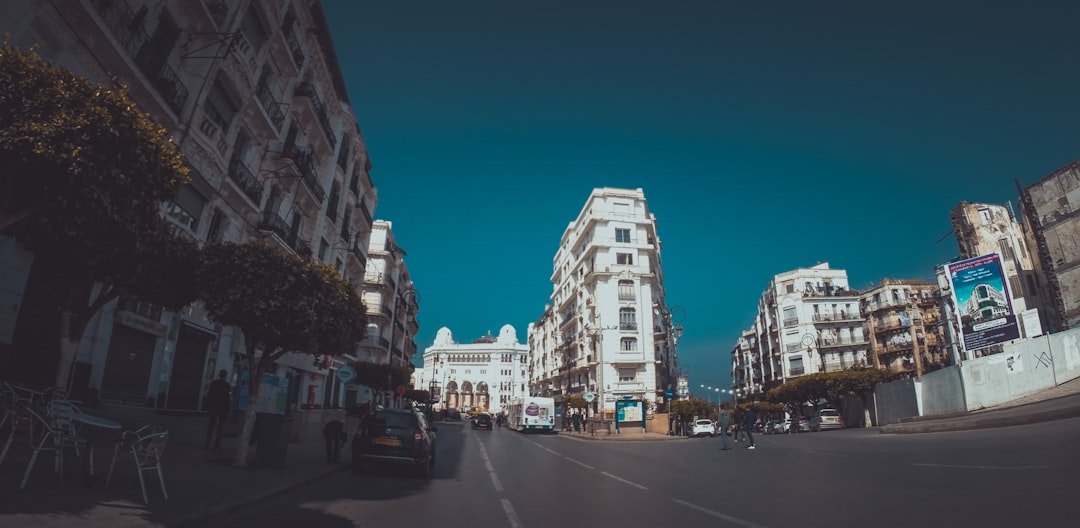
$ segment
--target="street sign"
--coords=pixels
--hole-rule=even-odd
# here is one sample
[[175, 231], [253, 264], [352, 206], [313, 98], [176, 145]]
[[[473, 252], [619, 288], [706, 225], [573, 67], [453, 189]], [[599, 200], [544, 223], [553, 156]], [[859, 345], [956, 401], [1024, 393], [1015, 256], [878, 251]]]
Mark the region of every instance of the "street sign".
[[673, 398], [674, 393], [672, 392], [674, 391], [669, 389], [665, 391], [665, 397], [669, 399]]
[[584, 397], [585, 401], [590, 403], [594, 401], [596, 397], [594, 393], [592, 392], [585, 392]]
[[355, 369], [350, 365], [346, 364], [339, 368], [336, 372], [336, 376], [339, 381], [343, 384], [347, 384], [354, 379], [355, 379], [356, 375]]
[[399, 385], [396, 389], [396, 391], [399, 396], [404, 395], [407, 389], [404, 385]]

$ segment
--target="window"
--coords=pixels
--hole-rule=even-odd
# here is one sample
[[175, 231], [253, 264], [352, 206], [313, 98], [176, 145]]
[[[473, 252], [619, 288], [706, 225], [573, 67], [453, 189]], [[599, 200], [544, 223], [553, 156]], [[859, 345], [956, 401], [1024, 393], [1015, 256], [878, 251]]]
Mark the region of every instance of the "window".
[[222, 134], [226, 133], [238, 110], [239, 106], [232, 94], [231, 84], [223, 74], [219, 74], [215, 80], [210, 92], [204, 103], [204, 112], [208, 118], [220, 127]]
[[804, 374], [803, 358], [801, 356], [789, 358], [789, 365], [790, 375], [795, 376]]
[[336, 221], [337, 211], [340, 198], [340, 187], [338, 182], [333, 182], [327, 208], [325, 213], [326, 217], [332, 221]]
[[616, 253], [617, 260], [617, 264], [624, 265], [632, 265], [633, 261], [632, 254], [628, 253]]
[[634, 382], [636, 379], [636, 369], [619, 369], [619, 378], [620, 382]]
[[253, 53], [257, 53], [260, 48], [267, 37], [267, 31], [259, 14], [256, 9], [255, 4], [252, 4], [246, 12], [242, 22], [241, 30], [250, 45], [251, 45]]
[[325, 239], [321, 239], [318, 252], [318, 258], [320, 261], [325, 262], [326, 257], [329, 247], [329, 245]]
[[620, 301], [631, 301], [635, 300], [634, 282], [631, 280], [620, 280], [618, 283], [618, 297]]
[[991, 222], [991, 215], [989, 209], [984, 208], [979, 210], [980, 219], [982, 225], [989, 225]]
[[634, 308], [620, 308], [619, 314], [620, 316], [619, 330], [637, 330], [636, 319], [636, 312]]
[[637, 338], [621, 338], [621, 351], [637, 351]]
[[630, 229], [615, 228], [616, 242], [621, 243], [627, 243], [631, 242], [630, 235]]
[[785, 326], [790, 326], [798, 324], [798, 316], [796, 307], [790, 307], [784, 309], [783, 313]]
[[999, 239], [998, 242], [1001, 253], [1004, 259], [1009, 260], [1015, 260], [1015, 256], [1011, 245], [1007, 239]]
[[214, 208], [211, 218], [206, 238], [208, 241], [215, 242], [222, 240], [225, 220], [224, 215], [220, 209]]

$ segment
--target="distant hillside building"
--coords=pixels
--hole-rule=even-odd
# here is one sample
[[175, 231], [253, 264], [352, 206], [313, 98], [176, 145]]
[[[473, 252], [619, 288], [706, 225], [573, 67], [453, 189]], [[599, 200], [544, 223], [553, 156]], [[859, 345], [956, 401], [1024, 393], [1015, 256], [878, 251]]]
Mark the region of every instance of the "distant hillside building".
[[559, 399], [568, 394], [593, 395], [588, 414], [614, 415], [617, 401], [642, 401], [647, 412], [666, 398], [666, 391], [680, 391], [676, 347], [682, 310], [671, 310], [667, 305], [656, 217], [650, 212], [642, 189], [597, 188], [593, 190], [577, 218], [569, 224], [563, 234], [553, 262], [551, 303], [529, 329], [530, 370], [530, 392], [536, 395], [549, 395]]
[[1047, 311], [1043, 320], [1049, 333], [1080, 327], [1080, 160], [1076, 160], [1021, 190], [1021, 216], [1025, 219], [1024, 228], [1035, 266], [1039, 271], [1039, 284], [1045, 293], [1045, 301], [1041, 306]]
[[497, 338], [489, 334], [467, 344], [456, 343], [449, 328], [445, 327], [440, 328], [432, 345], [424, 350], [422, 369], [417, 369], [416, 389], [429, 390], [441, 397], [435, 409], [476, 407], [491, 412], [499, 412], [514, 396], [528, 396], [527, 367], [528, 345], [518, 342], [515, 329], [508, 324], [502, 327]]

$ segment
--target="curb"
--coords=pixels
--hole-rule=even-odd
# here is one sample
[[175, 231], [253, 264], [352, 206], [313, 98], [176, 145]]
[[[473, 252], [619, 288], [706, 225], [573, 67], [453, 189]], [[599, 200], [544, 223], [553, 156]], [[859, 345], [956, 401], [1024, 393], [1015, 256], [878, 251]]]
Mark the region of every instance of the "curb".
[[1029, 414], [1003, 417], [971, 418], [971, 419], [938, 423], [933, 422], [893, 424], [880, 427], [880, 434], [913, 434], [970, 430], [1032, 424], [1071, 418], [1080, 417], [1080, 407], [1069, 407], [1071, 408], [1058, 409]]
[[168, 523], [169, 528], [183, 528], [200, 526], [217, 517], [227, 515], [248, 507], [262, 503], [306, 485], [312, 483], [349, 468], [347, 463], [320, 473], [266, 490], [260, 492], [254, 495], [228, 501], [211, 506], [201, 511], [196, 511]]

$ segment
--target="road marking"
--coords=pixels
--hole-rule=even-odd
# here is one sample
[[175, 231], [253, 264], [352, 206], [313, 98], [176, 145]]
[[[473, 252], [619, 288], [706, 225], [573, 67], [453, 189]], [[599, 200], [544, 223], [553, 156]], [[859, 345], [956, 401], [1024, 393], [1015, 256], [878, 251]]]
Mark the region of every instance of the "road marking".
[[595, 467], [584, 463], [570, 457], [565, 457], [567, 460], [582, 466], [588, 469], [595, 469]]
[[975, 465], [936, 464], [930, 463], [916, 463], [912, 465], [923, 467], [949, 468], [956, 469], [976, 469], [999, 470], [1022, 470], [1045, 469], [1053, 468], [1051, 465], [1017, 466], [997, 466]]
[[501, 499], [502, 506], [510, 524], [511, 528], [522, 528], [522, 525], [512, 505], [508, 499]]
[[765, 528], [764, 526], [719, 512], [706, 508], [678, 499], [672, 499], [677, 503], [692, 509], [694, 509], [723, 520], [749, 528]]
[[647, 490], [648, 488], [639, 484], [629, 481], [614, 475], [605, 471], [601, 471], [601, 475], [602, 474], [616, 480], [624, 483], [638, 488], [642, 490]]
[[497, 492], [501, 492], [504, 490], [495, 472], [492, 470], [489, 474], [493, 483], [494, 488]]
[[562, 456], [561, 454], [553, 450], [548, 448], [543, 448], [547, 451], [557, 456]]

